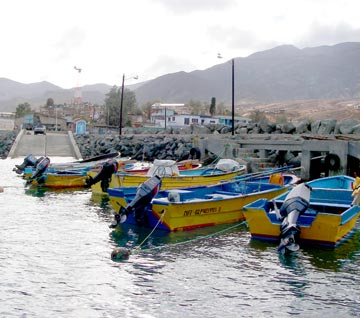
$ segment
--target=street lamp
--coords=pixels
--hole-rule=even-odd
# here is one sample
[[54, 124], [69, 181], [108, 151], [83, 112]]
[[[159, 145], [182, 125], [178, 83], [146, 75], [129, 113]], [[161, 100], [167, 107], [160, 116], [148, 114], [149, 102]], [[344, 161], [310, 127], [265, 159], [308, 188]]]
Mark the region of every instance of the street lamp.
[[[121, 93], [120, 106], [119, 124], [119, 136], [121, 136], [122, 132], [122, 122], [123, 104], [124, 86], [125, 78], [125, 74], [123, 74], [122, 81]], [[135, 76], [133, 77], [130, 78], [137, 79], [138, 79], [138, 76]]]
[[[234, 104], [235, 100], [234, 93], [235, 89], [234, 85], [235, 81], [234, 66], [234, 58], [231, 59], [232, 69], [232, 135], [234, 135], [234, 120], [235, 122], [234, 115], [235, 109]], [[218, 53], [217, 57], [221, 59], [222, 57], [220, 53]]]
[[55, 105], [55, 116], [56, 114], [55, 123], [55, 131], [59, 130], [58, 129], [57, 126], [58, 128], [58, 109]]
[[234, 58], [232, 58], [232, 88], [232, 135], [234, 135], [234, 111], [235, 113], [234, 104], [234, 82], [235, 78], [234, 73]]

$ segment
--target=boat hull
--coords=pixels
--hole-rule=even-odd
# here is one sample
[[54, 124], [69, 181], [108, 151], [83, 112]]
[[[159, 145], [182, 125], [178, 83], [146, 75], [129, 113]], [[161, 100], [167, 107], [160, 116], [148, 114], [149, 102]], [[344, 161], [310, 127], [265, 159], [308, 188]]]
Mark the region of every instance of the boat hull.
[[244, 215], [241, 210], [243, 206], [263, 197], [270, 199], [284, 192], [284, 190], [280, 189], [279, 190], [266, 193], [262, 193], [242, 196], [235, 198], [227, 197], [223, 197], [213, 201], [205, 201], [193, 202], [188, 204], [180, 203], [164, 204], [160, 201], [155, 199], [152, 205], [152, 212], [155, 216], [158, 219], [162, 218], [162, 222], [169, 231], [181, 231], [190, 230], [203, 227], [225, 224], [235, 223], [245, 219]]
[[51, 188], [66, 188], [85, 187], [85, 181], [87, 178], [86, 172], [81, 172], [83, 173], [75, 173], [71, 174], [71, 173], [62, 174], [52, 173], [48, 173], [44, 174], [43, 178], [41, 179], [43, 182], [32, 181], [31, 184], [38, 186], [40, 185], [43, 186]]

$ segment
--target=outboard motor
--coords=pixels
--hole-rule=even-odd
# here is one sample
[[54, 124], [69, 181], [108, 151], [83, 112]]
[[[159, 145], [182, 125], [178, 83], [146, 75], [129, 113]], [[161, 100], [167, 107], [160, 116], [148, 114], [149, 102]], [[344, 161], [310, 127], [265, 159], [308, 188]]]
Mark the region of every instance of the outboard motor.
[[27, 183], [31, 183], [34, 179], [35, 180], [39, 183], [44, 183], [44, 179], [42, 178], [43, 174], [48, 167], [50, 163], [50, 159], [47, 157], [43, 157], [37, 164], [35, 169], [31, 176], [27, 181]]
[[[299, 216], [305, 212], [309, 206], [310, 199], [310, 195], [312, 188], [305, 183], [302, 183], [293, 188], [288, 194], [285, 199], [281, 207], [279, 212], [278, 217], [282, 222], [280, 229], [280, 244], [277, 251], [284, 253], [286, 250], [291, 251], [297, 251], [299, 248], [298, 241], [300, 233], [300, 228], [297, 223]], [[274, 204], [275, 208], [277, 206]]]
[[189, 159], [200, 159], [201, 157], [201, 152], [199, 148], [195, 147], [194, 147], [190, 149], [189, 155]]
[[110, 226], [112, 228], [116, 227], [117, 225], [126, 221], [128, 215], [135, 212], [135, 219], [138, 225], [144, 225], [146, 222], [146, 217], [145, 208], [157, 194], [161, 186], [161, 179], [157, 174], [147, 180], [138, 187], [134, 199], [128, 204], [126, 208], [122, 207], [120, 208], [119, 213], [115, 214], [114, 221]]
[[14, 171], [18, 174], [22, 174], [24, 171], [26, 167], [35, 167], [38, 162], [38, 159], [31, 154], [27, 156], [26, 156], [23, 161], [21, 165], [15, 165], [15, 168], [13, 168], [13, 172]]
[[104, 163], [102, 167], [96, 176], [93, 179], [90, 175], [86, 180], [86, 186], [89, 187], [99, 182], [101, 182], [101, 188], [103, 192], [107, 192], [111, 179], [112, 174], [116, 172], [117, 172], [119, 164], [118, 164], [117, 160], [111, 159]]

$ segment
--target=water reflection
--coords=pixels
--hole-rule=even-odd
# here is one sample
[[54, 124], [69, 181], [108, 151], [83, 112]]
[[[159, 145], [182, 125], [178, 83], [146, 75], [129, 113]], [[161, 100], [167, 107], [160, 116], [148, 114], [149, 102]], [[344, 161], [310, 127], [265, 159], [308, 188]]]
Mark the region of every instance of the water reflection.
[[42, 197], [46, 196], [47, 193], [60, 195], [66, 193], [78, 192], [82, 193], [85, 192], [89, 192], [89, 190], [87, 190], [81, 187], [69, 188], [51, 188], [43, 186], [30, 185], [28, 186], [24, 186], [25, 190], [25, 194], [28, 195], [36, 197]]
[[[337, 271], [341, 270], [348, 263], [360, 258], [360, 229], [356, 228], [351, 236], [336, 248], [325, 247], [312, 245], [301, 245], [300, 251], [291, 253], [279, 254], [278, 260], [284, 267], [296, 270], [300, 269], [305, 265], [301, 264], [305, 261], [308, 262], [317, 269]], [[265, 252], [270, 249], [274, 250], [274, 252], [277, 252], [277, 243], [250, 239], [249, 247], [258, 251]]]
[[355, 260], [359, 256], [360, 250], [360, 230], [355, 230], [352, 236], [344, 242], [339, 246], [335, 248], [312, 247], [308, 247], [304, 249], [304, 253], [308, 258], [310, 262], [315, 268], [323, 270], [331, 270], [336, 272], [343, 268], [348, 263]]
[[[207, 239], [213, 236], [221, 237], [222, 233], [229, 233], [241, 231], [245, 233], [246, 229], [241, 223], [234, 225], [228, 224], [209, 227], [187, 231], [169, 232], [160, 230], [151, 231], [154, 229], [135, 226], [134, 225], [124, 224], [111, 231], [111, 238], [113, 239], [117, 246], [124, 246], [134, 248], [139, 246], [143, 249], [161, 249], [165, 247], [172, 247], [178, 245], [189, 244], [196, 241]], [[222, 245], [221, 241], [217, 240], [215, 241], [213, 247], [217, 244]]]
[[107, 195], [92, 193], [91, 196], [90, 201], [94, 204], [98, 205], [100, 208], [104, 208], [106, 209], [111, 208], [110, 205], [110, 200], [108, 195]]

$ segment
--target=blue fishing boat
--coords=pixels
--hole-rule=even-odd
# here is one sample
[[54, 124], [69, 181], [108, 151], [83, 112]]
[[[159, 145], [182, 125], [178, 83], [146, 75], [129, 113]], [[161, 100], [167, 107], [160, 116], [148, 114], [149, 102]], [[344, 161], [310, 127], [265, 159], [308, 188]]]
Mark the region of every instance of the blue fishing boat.
[[318, 188], [335, 189], [340, 190], [338, 189], [347, 190], [352, 190], [352, 186], [356, 178], [345, 175], [338, 175], [336, 176], [332, 176], [315, 179], [311, 181], [307, 182], [307, 184], [311, 186], [313, 188]]

